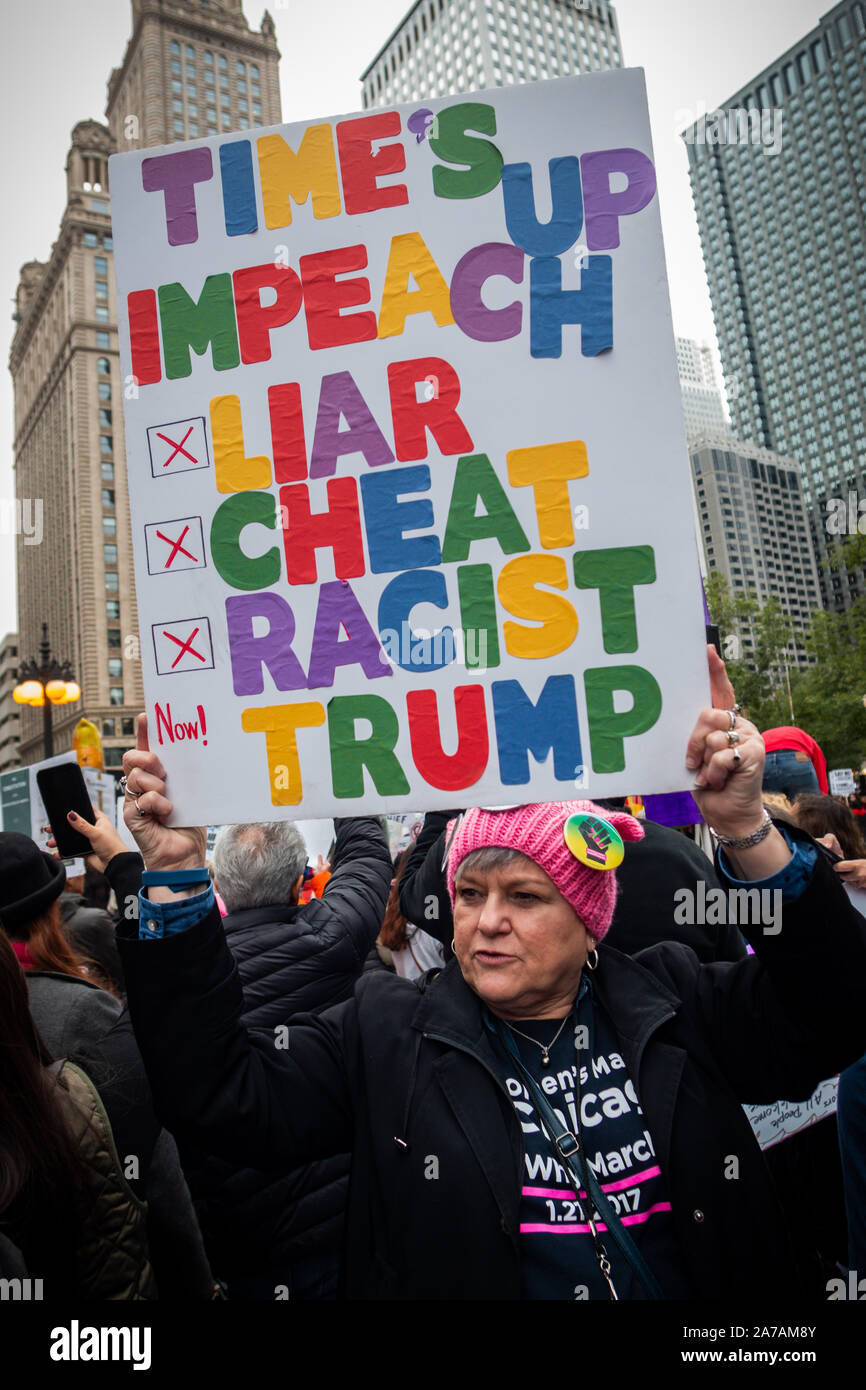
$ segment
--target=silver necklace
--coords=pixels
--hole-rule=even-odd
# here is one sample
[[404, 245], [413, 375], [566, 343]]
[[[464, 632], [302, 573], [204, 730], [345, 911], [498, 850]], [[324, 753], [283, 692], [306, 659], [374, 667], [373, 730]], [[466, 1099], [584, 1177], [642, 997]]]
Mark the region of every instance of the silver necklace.
[[569, 1011], [561, 1023], [554, 1036], [547, 1045], [543, 1044], [515, 1027], [515, 1026], [506, 1020], [504, 1020], [508, 1026], [512, 1031], [540, 1048], [542, 1053], [542, 1065], [547, 1067], [550, 1063], [549, 1051], [555, 1044], [569, 1019], [572, 1011]]

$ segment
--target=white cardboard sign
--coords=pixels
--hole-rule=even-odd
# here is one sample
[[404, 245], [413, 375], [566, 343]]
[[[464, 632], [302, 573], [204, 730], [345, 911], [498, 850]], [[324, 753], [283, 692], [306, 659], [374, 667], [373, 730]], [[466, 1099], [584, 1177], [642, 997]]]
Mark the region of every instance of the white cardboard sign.
[[708, 690], [699, 568], [643, 73], [637, 68], [526, 85], [112, 156], [111, 183], [127, 449], [143, 671], [151, 743], [167, 768], [177, 824], [325, 816], [681, 790], [692, 783], [683, 763], [686, 739]]

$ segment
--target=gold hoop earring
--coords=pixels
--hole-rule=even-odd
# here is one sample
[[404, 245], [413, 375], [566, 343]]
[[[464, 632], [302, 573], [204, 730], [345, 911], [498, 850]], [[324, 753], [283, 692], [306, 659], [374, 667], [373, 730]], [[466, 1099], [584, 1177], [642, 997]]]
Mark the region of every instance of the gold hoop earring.
[[[585, 961], [585, 967], [590, 971], [594, 971], [598, 965], [598, 952], [596, 947], [593, 947], [587, 954]], [[594, 957], [591, 961], [590, 957]]]

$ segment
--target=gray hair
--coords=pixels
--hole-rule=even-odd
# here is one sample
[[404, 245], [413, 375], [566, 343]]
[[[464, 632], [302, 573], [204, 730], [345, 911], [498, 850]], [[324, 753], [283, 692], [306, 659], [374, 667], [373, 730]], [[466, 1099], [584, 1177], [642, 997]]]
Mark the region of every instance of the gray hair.
[[517, 860], [531, 858], [521, 851], [511, 847], [486, 846], [470, 852], [457, 867], [454, 877], [456, 883], [465, 871], [475, 869], [482, 872], [505, 867]]
[[229, 912], [255, 907], [276, 906], [290, 903], [292, 886], [306, 866], [308, 853], [304, 839], [294, 823], [287, 821], [223, 826], [216, 836], [212, 857], [218, 889]]

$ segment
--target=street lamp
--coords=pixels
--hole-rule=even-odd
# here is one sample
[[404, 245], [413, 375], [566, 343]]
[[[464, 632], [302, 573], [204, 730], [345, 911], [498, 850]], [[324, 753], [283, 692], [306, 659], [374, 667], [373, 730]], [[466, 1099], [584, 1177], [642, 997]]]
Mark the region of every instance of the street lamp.
[[81, 688], [73, 679], [69, 662], [59, 663], [51, 652], [48, 636], [48, 625], [43, 621], [39, 665], [33, 659], [21, 664], [18, 673], [19, 683], [12, 692], [15, 703], [43, 708], [43, 728], [44, 758], [53, 757], [52, 706], [76, 702], [81, 696]]

